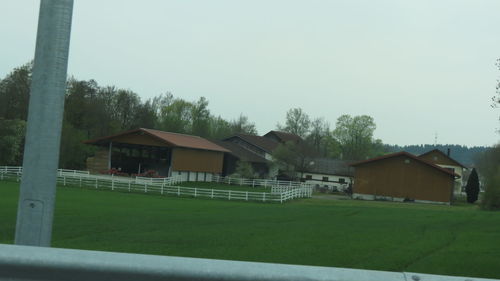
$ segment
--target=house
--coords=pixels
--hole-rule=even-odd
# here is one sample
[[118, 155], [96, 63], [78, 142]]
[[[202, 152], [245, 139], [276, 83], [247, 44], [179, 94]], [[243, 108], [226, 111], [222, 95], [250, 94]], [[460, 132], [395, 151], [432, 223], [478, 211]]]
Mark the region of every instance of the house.
[[354, 177], [354, 168], [350, 167], [346, 161], [324, 158], [317, 158], [309, 160], [309, 164], [305, 171], [301, 172], [301, 180], [306, 183], [311, 184], [317, 187], [327, 188], [330, 190], [344, 191], [352, 184]]
[[185, 180], [196, 181], [203, 181], [210, 180], [212, 175], [222, 174], [224, 154], [230, 151], [203, 138], [195, 136], [160, 131], [150, 129], [140, 128], [87, 141], [84, 143], [101, 147], [101, 151], [94, 158], [87, 161], [89, 171], [98, 171], [116, 168], [126, 173], [140, 173], [149, 170], [155, 170], [162, 176], [182, 175]]
[[222, 176], [229, 176], [235, 173], [238, 161], [246, 162], [250, 163], [253, 169], [258, 175], [260, 177], [264, 178], [268, 176], [269, 172], [269, 167], [270, 161], [260, 155], [253, 152], [241, 146], [236, 143], [227, 141], [213, 141], [218, 145], [228, 150], [229, 152], [224, 154], [223, 167]]
[[399, 152], [350, 164], [355, 168], [353, 190], [353, 198], [372, 200], [381, 200], [404, 201], [426, 202], [451, 204], [455, 177], [458, 176], [453, 172], [412, 154], [405, 152]]
[[219, 145], [229, 150], [231, 152], [225, 156], [224, 165], [224, 175], [229, 175], [235, 172], [237, 161], [245, 161], [251, 163], [255, 171], [263, 178], [272, 178], [278, 176], [278, 169], [272, 165], [272, 153], [279, 145], [289, 141], [293, 141], [297, 142], [302, 140], [299, 136], [288, 133], [276, 131], [271, 131], [263, 136], [250, 135], [246, 134], [237, 134], [216, 143]]
[[435, 149], [418, 156], [419, 158], [435, 164], [441, 167], [449, 170], [453, 172], [459, 176], [455, 179], [454, 194], [461, 194], [462, 192], [463, 181], [462, 181], [464, 170], [466, 167], [457, 161], [450, 157], [450, 149], [448, 149], [447, 154], [443, 153], [441, 150]]

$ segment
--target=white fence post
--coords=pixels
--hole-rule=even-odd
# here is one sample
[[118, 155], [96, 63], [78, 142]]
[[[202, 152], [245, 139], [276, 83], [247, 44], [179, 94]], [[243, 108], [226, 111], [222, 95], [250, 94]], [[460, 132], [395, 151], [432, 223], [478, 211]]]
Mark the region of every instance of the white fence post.
[[162, 184], [161, 187], [161, 193], [163, 196], [164, 192], [164, 184]]
[[212, 189], [211, 192], [211, 197], [213, 200], [214, 196], [214, 189]]
[[246, 201], [248, 201], [248, 190], [246, 193]]
[[198, 196], [197, 195], [197, 189], [195, 186], [194, 191], [194, 197]]
[[267, 201], [266, 200], [266, 194], [267, 193], [263, 192], [263, 202]]
[[177, 187], [177, 195], [180, 196], [180, 187]]
[[129, 179], [128, 186], [128, 190], [130, 193], [131, 189], [131, 182]]
[[228, 200], [231, 200], [231, 190], [229, 190], [228, 196]]
[[147, 193], [147, 184], [145, 181], [144, 188], [144, 192]]
[[98, 186], [98, 179], [96, 176], [95, 181], [95, 187], [97, 190]]

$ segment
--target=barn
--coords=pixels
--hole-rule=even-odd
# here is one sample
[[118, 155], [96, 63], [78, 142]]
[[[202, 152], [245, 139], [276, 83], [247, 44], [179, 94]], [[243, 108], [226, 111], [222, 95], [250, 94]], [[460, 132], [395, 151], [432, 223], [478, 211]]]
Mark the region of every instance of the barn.
[[100, 151], [92, 158], [87, 160], [87, 168], [91, 171], [101, 171], [113, 168], [118, 169], [122, 172], [131, 174], [136, 173], [142, 173], [149, 170], [154, 170], [161, 176], [182, 175], [186, 180], [197, 181], [210, 180], [212, 175], [222, 174], [224, 153], [230, 151], [201, 137], [167, 132], [150, 129], [140, 128], [100, 138], [86, 141], [87, 144], [101, 147]]
[[410, 201], [429, 203], [441, 203], [450, 204], [452, 199], [454, 181], [456, 174], [451, 171], [406, 152], [399, 152], [350, 164], [355, 168], [353, 190], [353, 198], [373, 200]]

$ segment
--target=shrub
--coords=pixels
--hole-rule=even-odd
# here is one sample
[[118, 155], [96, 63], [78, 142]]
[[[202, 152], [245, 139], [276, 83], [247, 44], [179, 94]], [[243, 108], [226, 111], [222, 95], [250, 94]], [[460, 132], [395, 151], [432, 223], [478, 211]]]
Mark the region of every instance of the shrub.
[[500, 143], [491, 149], [483, 153], [479, 160], [478, 165], [478, 170], [480, 175], [482, 175], [481, 181], [484, 182], [485, 191], [482, 197], [481, 204], [481, 208], [487, 210], [500, 210]]
[[478, 175], [475, 169], [474, 167], [468, 179], [466, 187], [467, 201], [469, 203], [473, 203], [477, 201], [479, 192], [479, 182]]

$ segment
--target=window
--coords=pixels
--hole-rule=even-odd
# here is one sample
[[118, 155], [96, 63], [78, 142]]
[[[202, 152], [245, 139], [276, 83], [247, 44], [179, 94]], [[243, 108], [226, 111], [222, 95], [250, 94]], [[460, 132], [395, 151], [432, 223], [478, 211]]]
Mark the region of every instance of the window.
[[323, 176], [322, 181], [328, 181], [328, 177], [324, 177]]
[[312, 179], [312, 175], [307, 175], [305, 176], [306, 180], [311, 180]]
[[343, 178], [339, 178], [338, 182], [341, 183], [345, 183], [345, 179]]

